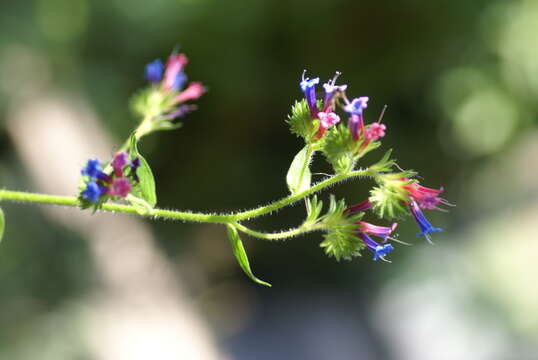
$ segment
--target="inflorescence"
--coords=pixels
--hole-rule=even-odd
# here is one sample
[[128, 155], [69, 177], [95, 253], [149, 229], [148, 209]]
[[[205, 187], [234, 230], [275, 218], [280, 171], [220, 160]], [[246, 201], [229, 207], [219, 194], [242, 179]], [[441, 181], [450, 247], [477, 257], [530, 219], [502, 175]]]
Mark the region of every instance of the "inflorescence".
[[[239, 232], [267, 240], [284, 239], [314, 231], [322, 231], [324, 238], [320, 245], [328, 255], [338, 259], [351, 259], [367, 248], [373, 255], [373, 259], [387, 261], [386, 256], [395, 250], [394, 242], [404, 243], [394, 235], [398, 220], [404, 216], [413, 217], [421, 231], [416, 236], [424, 236], [430, 243], [432, 234], [443, 230], [430, 224], [422, 210], [443, 210], [441, 206], [451, 206], [446, 200], [440, 197], [444, 188], [432, 189], [419, 184], [415, 171], [401, 169], [391, 157], [391, 149], [375, 163], [366, 167], [358, 165], [364, 155], [380, 147], [388, 128], [382, 121], [386, 106], [376, 122], [367, 123], [363, 114], [370, 104], [367, 96], [347, 98], [348, 85], [337, 85], [339, 72], [322, 86], [324, 93], [319, 99], [315, 88], [320, 84], [319, 78], [307, 78], [305, 70], [299, 84], [305, 98], [295, 102], [287, 119], [291, 132], [304, 140], [305, 145], [293, 159], [285, 179], [291, 194], [275, 202], [250, 210], [228, 214], [208, 214], [154, 208], [157, 202], [154, 177], [148, 163], [140, 153], [137, 145], [141, 138], [156, 131], [177, 129], [182, 124], [175, 121], [197, 108], [191, 102], [200, 98], [207, 89], [199, 82], [188, 82], [184, 69], [189, 61], [184, 53], [173, 52], [164, 65], [159, 58], [146, 65], [144, 76], [150, 85], [134, 95], [131, 106], [141, 122], [107, 164], [95, 158], [88, 160], [81, 172], [82, 178], [77, 198], [0, 190], [0, 199], [64, 205], [131, 213], [149, 217], [213, 223], [226, 225], [233, 251], [242, 269], [251, 279], [260, 284], [269, 285], [253, 275]], [[243, 225], [243, 221], [277, 211], [303, 199], [306, 205], [306, 220], [295, 229], [274, 233], [265, 233], [252, 230]], [[370, 190], [368, 199], [351, 207], [331, 194], [325, 214], [322, 201], [318, 199], [316, 193], [344, 180], [369, 176], [376, 183]], [[312, 183], [311, 163], [316, 153], [321, 153], [334, 170], [334, 174], [315, 184]], [[389, 226], [376, 225], [362, 220], [369, 211], [388, 222]], [[3, 231], [4, 217], [0, 208], [0, 235]], [[109, 204], [110, 200], [124, 204]], [[345, 115], [348, 122], [341, 121]]]

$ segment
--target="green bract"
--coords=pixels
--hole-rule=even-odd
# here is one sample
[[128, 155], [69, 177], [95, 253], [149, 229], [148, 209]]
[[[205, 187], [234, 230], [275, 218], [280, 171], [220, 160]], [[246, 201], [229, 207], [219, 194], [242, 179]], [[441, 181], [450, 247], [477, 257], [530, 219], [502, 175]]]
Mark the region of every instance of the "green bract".
[[338, 261], [341, 259], [349, 260], [356, 256], [360, 256], [360, 252], [365, 246], [357, 235], [357, 223], [362, 217], [364, 213], [352, 214], [347, 213], [347, 207], [344, 200], [336, 201], [335, 197], [331, 194], [330, 201], [330, 207], [327, 213], [322, 219], [322, 224], [328, 231], [324, 236], [324, 240], [319, 244], [324, 249], [326, 254], [333, 257]]

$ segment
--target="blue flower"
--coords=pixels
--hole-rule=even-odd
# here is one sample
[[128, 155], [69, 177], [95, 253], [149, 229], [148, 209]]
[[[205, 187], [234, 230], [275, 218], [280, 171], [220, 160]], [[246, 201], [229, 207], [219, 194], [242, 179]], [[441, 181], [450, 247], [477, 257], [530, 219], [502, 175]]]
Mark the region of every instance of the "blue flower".
[[97, 159], [89, 159], [86, 166], [81, 170], [81, 174], [90, 178], [91, 179], [95, 179], [99, 177], [102, 173], [102, 167], [100, 161]]
[[385, 260], [384, 257], [395, 248], [390, 244], [381, 245], [375, 241], [364, 232], [359, 232], [358, 234], [361, 239], [372, 252], [374, 256], [373, 260], [375, 261], [379, 259]]
[[315, 78], [311, 79], [309, 78], [305, 78], [306, 70], [303, 73], [302, 79], [300, 83], [300, 87], [304, 94], [308, 104], [311, 114], [312, 119], [316, 119], [319, 111], [316, 102], [315, 85], [319, 83], [319, 78]]
[[102, 195], [106, 192], [106, 188], [103, 187], [99, 185], [94, 181], [91, 181], [87, 183], [86, 189], [82, 192], [82, 196], [86, 199], [94, 203], [97, 203], [100, 199]]
[[163, 76], [164, 66], [161, 60], [157, 59], [152, 62], [146, 65], [145, 70], [145, 79], [151, 82], [156, 83], [161, 81]]
[[420, 228], [421, 232], [416, 235], [419, 236], [425, 236], [428, 242], [432, 243], [430, 233], [440, 232], [443, 231], [441, 228], [433, 227], [425, 217], [416, 201], [412, 200], [409, 204], [409, 207], [412, 214]]
[[187, 80], [187, 77], [185, 73], [181, 71], [179, 72], [178, 72], [171, 87], [172, 90], [181, 90], [184, 86]]

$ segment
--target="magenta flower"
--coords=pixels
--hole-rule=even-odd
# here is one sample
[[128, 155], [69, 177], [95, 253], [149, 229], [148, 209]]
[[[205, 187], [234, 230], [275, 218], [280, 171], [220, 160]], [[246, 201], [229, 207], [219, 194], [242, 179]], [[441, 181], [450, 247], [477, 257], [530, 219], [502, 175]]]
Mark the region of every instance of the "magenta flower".
[[383, 239], [383, 242], [386, 242], [389, 237], [394, 230], [397, 226], [397, 223], [395, 223], [390, 227], [379, 226], [371, 224], [367, 222], [360, 221], [356, 223], [359, 225], [358, 230], [362, 232], [366, 233], [370, 235], [379, 237]]
[[340, 122], [340, 118], [336, 113], [332, 112], [319, 112], [317, 115], [320, 121], [319, 129], [317, 134], [316, 136], [318, 139], [322, 137], [326, 130], [330, 127]]
[[114, 170], [114, 175], [117, 177], [122, 177], [123, 175], [123, 169], [129, 162], [129, 156], [127, 152], [117, 152], [114, 156], [112, 162], [111, 160], [111, 165]]
[[372, 203], [368, 200], [367, 200], [355, 205], [353, 205], [347, 208], [347, 213], [353, 213], [364, 212], [372, 208]]
[[438, 195], [444, 191], [443, 187], [436, 189], [428, 188], [420, 185], [416, 183], [413, 183], [408, 185], [404, 185], [403, 188], [409, 192], [410, 198], [418, 203], [418, 205], [421, 209], [434, 210], [440, 210], [437, 205], [439, 204], [450, 205], [445, 199], [439, 197]]
[[120, 177], [118, 178], [114, 178], [112, 181], [108, 190], [108, 194], [112, 196], [126, 197], [128, 195], [132, 188], [128, 178], [124, 177]]

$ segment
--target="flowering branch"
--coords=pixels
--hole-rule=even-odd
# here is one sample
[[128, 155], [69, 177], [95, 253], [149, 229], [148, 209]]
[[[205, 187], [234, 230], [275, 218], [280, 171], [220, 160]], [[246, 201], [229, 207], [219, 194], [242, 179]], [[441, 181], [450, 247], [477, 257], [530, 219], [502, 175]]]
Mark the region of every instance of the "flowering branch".
[[[283, 240], [315, 231], [324, 231], [324, 240], [319, 244], [328, 255], [338, 259], [352, 259], [366, 249], [372, 252], [374, 260], [388, 261], [386, 256], [395, 249], [391, 242], [402, 242], [392, 237], [397, 225], [381, 226], [362, 221], [362, 217], [370, 210], [380, 217], [389, 220], [408, 215], [415, 219], [420, 229], [418, 236], [423, 236], [431, 243], [431, 234], [442, 230], [430, 224], [422, 210], [440, 210], [439, 205], [451, 205], [439, 196], [444, 190], [424, 187], [415, 179], [415, 172], [397, 168], [389, 150], [378, 162], [366, 168], [357, 168], [358, 161], [366, 154], [380, 147], [387, 128], [382, 122], [384, 110], [376, 123], [366, 124], [363, 111], [368, 107], [369, 98], [364, 96], [349, 100], [346, 93], [348, 85], [336, 85], [340, 72], [322, 86], [326, 95], [321, 99], [317, 99], [316, 88], [320, 78], [307, 78], [304, 71], [300, 84], [304, 99], [295, 103], [287, 120], [291, 131], [304, 140], [305, 145], [292, 160], [286, 178], [290, 194], [269, 204], [245, 211], [225, 214], [201, 213], [156, 208], [157, 198], [154, 178], [150, 166], [138, 149], [138, 142], [145, 136], [157, 131], [172, 130], [182, 126], [176, 120], [197, 109], [190, 101], [198, 99], [206, 90], [200, 82], [189, 82], [183, 70], [189, 61], [184, 54], [173, 52], [164, 65], [159, 59], [147, 64], [144, 75], [151, 85], [133, 96], [132, 107], [141, 120], [138, 126], [117, 153], [106, 164], [97, 159], [90, 159], [81, 171], [82, 179], [77, 197], [60, 196], [5, 190], [0, 190], [0, 201], [49, 204], [138, 215], [147, 218], [221, 224], [226, 225], [232, 249], [242, 269], [251, 279], [260, 284], [271, 286], [253, 275], [239, 232], [265, 240]], [[247, 227], [241, 222], [275, 212], [302, 199], [306, 203], [306, 218], [298, 228], [272, 233], [258, 232]], [[343, 181], [364, 177], [372, 178], [376, 182], [368, 199], [351, 206], [331, 195], [325, 214], [323, 204], [315, 194]], [[321, 152], [334, 169], [334, 174], [313, 185], [310, 167], [315, 152]], [[349, 115], [346, 125], [336, 112], [339, 107]], [[0, 208], [0, 240], [4, 230], [4, 214]]]

